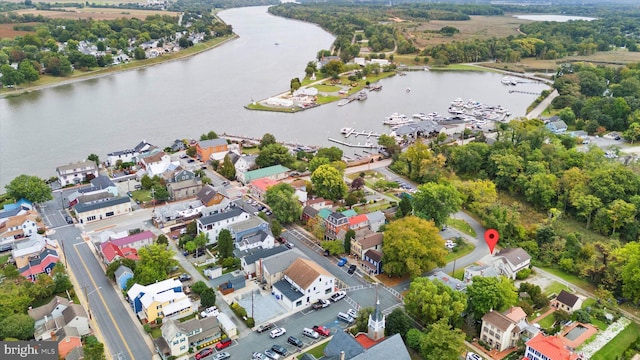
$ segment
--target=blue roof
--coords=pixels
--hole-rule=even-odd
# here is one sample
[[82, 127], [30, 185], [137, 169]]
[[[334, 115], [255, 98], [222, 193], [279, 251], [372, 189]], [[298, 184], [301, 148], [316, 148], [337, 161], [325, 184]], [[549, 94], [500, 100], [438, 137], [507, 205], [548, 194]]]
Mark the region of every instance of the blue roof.
[[261, 258], [265, 258], [284, 252], [290, 250], [284, 246], [278, 246], [268, 249], [261, 249], [249, 255], [245, 256], [245, 263], [250, 264], [256, 261]]

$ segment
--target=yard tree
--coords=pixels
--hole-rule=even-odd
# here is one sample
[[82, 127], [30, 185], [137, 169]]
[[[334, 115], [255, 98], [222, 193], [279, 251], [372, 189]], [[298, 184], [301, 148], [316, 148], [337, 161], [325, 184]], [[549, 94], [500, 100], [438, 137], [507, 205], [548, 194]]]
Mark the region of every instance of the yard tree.
[[54, 293], [59, 293], [63, 292], [72, 288], [73, 286], [67, 273], [62, 263], [57, 263], [54, 267], [52, 271], [52, 276], [54, 283]]
[[5, 186], [6, 191], [9, 196], [17, 201], [23, 198], [34, 203], [42, 203], [53, 199], [51, 188], [41, 179], [35, 176], [25, 175], [23, 174], [13, 179], [10, 183]]
[[221, 175], [225, 177], [226, 179], [231, 180], [235, 179], [236, 174], [236, 170], [234, 165], [229, 155], [227, 154], [224, 158], [222, 165], [219, 168], [217, 172]]
[[226, 258], [233, 257], [233, 239], [231, 233], [228, 229], [222, 229], [219, 234], [217, 241], [217, 245], [218, 255], [221, 260]]
[[154, 200], [159, 201], [166, 201], [169, 199], [170, 195], [165, 185], [157, 184], [152, 187], [153, 191], [153, 196]]
[[134, 272], [134, 279], [142, 285], [147, 285], [157, 281], [161, 281], [166, 279], [170, 270], [173, 266], [177, 265], [177, 261], [173, 259], [174, 253], [172, 250], [161, 244], [154, 244], [143, 247], [137, 251], [139, 259]]
[[216, 295], [214, 289], [207, 287], [200, 295], [201, 302], [201, 306], [207, 308], [215, 305], [216, 297]]
[[413, 206], [412, 206], [410, 197], [408, 196], [402, 196], [399, 205], [396, 215], [397, 218], [401, 218], [412, 214], [413, 210]]
[[[145, 51], [139, 46], [135, 48], [133, 52], [134, 54], [134, 58], [137, 60], [141, 60], [146, 58], [146, 56]], [[182, 38], [181, 39], [182, 41]]]
[[163, 234], [162, 234], [157, 237], [156, 242], [157, 244], [168, 245], [168, 238]]
[[625, 201], [621, 199], [617, 199], [610, 203], [608, 207], [607, 213], [610, 220], [611, 221], [612, 235], [615, 234], [616, 229], [621, 228], [624, 224], [629, 223], [634, 221], [637, 210], [634, 204]]
[[414, 216], [409, 216], [392, 222], [386, 226], [384, 233], [384, 241], [382, 249], [383, 255], [383, 268], [385, 273], [399, 276], [407, 273], [414, 278], [437, 267], [446, 265], [445, 258], [447, 254], [443, 239], [439, 234], [439, 230], [432, 221], [428, 221]]
[[199, 295], [200, 294], [205, 291], [209, 287], [205, 282], [200, 280], [200, 281], [195, 282], [191, 287], [191, 289], [194, 293]]
[[312, 173], [311, 178], [314, 190], [317, 196], [332, 200], [339, 200], [343, 198], [346, 193], [347, 189], [346, 183], [344, 182], [342, 174], [336, 169], [330, 165], [326, 164], [320, 166]]
[[327, 241], [322, 241], [320, 245], [324, 250], [328, 250], [330, 255], [339, 255], [344, 253], [345, 251], [344, 247], [343, 242], [334, 240], [325, 240]]
[[196, 246], [196, 249], [199, 250], [204, 247], [205, 247], [209, 240], [208, 234], [204, 232], [201, 232], [195, 236], [193, 240]]
[[399, 308], [396, 308], [388, 315], [386, 319], [385, 336], [391, 336], [395, 334], [400, 334], [404, 340], [406, 336], [408, 330], [412, 327], [411, 320], [403, 310]]
[[400, 154], [401, 150], [401, 148], [397, 143], [394, 137], [390, 136], [386, 134], [382, 134], [379, 138], [378, 140], [378, 144], [386, 149], [387, 153], [391, 156], [393, 157]]
[[282, 232], [283, 229], [281, 224], [277, 219], [273, 219], [271, 222], [271, 230], [274, 237], [279, 237]]
[[288, 167], [292, 165], [294, 161], [294, 157], [290, 154], [288, 148], [283, 145], [278, 143], [273, 143], [275, 144], [270, 144], [262, 148], [260, 152], [255, 161], [258, 166], [262, 167], [267, 167], [280, 164], [281, 165]]
[[28, 281], [21, 277], [13, 281], [5, 281], [0, 284], [0, 293], [3, 293], [0, 297], [0, 319], [3, 319], [14, 313], [26, 313], [28, 307], [32, 304], [35, 298], [31, 296], [28, 290], [20, 281]]
[[98, 340], [95, 336], [91, 335], [86, 338], [83, 346], [84, 358], [86, 360], [102, 360], [106, 359], [104, 352], [104, 344], [98, 341]]
[[465, 335], [461, 330], [456, 328], [452, 329], [450, 325], [444, 319], [430, 326], [429, 330], [426, 335], [421, 338], [420, 350], [423, 359], [428, 360], [456, 359], [460, 357], [460, 354], [464, 352], [465, 348]]
[[344, 240], [344, 249], [346, 254], [351, 254], [351, 239], [355, 239], [356, 235], [355, 230], [351, 229], [350, 229], [346, 232]]
[[99, 156], [93, 153], [87, 157], [87, 159], [96, 163], [96, 166], [99, 166], [100, 164]]
[[189, 253], [195, 252], [195, 251], [197, 247], [195, 241], [191, 240], [192, 241], [187, 241], [184, 245], [184, 249]]
[[624, 296], [632, 300], [633, 303], [640, 303], [640, 242], [628, 242], [624, 247], [614, 250], [614, 256], [616, 259], [616, 265], [622, 281], [622, 292]]
[[293, 78], [292, 78], [290, 82], [290, 90], [292, 94], [302, 86], [300, 79], [297, 77]]
[[267, 188], [265, 202], [269, 205], [273, 212], [274, 217], [282, 224], [287, 224], [292, 223], [299, 219], [302, 213], [302, 207], [298, 199], [295, 194], [295, 190], [289, 183], [281, 183]]
[[467, 299], [465, 294], [461, 292], [453, 290], [439, 280], [431, 280], [425, 277], [414, 278], [404, 299], [406, 312], [415, 319], [425, 325], [431, 324], [443, 319], [451, 324], [462, 315], [467, 306]]
[[351, 188], [355, 190], [359, 190], [363, 188], [365, 185], [365, 181], [363, 177], [359, 176], [354, 179], [353, 180], [351, 184]]
[[463, 206], [475, 210], [482, 210], [493, 204], [497, 201], [497, 193], [495, 184], [490, 180], [482, 180], [457, 181], [454, 183], [457, 189], [460, 193], [463, 200]]
[[358, 315], [355, 320], [355, 326], [359, 333], [360, 332], [366, 332], [368, 327], [368, 324], [369, 316], [374, 313], [375, 309], [376, 308], [370, 307], [363, 307], [365, 308], [361, 308], [358, 312]]
[[12, 338], [20, 340], [29, 340], [33, 338], [34, 334], [34, 325], [35, 321], [29, 315], [17, 313], [19, 314], [13, 314], [0, 320], [0, 338], [4, 339], [8, 338]]
[[330, 164], [330, 160], [328, 158], [319, 156], [315, 156], [309, 161], [308, 170], [313, 173], [316, 169], [322, 165], [325, 165]]
[[269, 145], [274, 144], [276, 143], [276, 139], [275, 136], [269, 133], [265, 133], [262, 138], [258, 147], [261, 149], [266, 146]]
[[55, 290], [55, 284], [53, 280], [47, 273], [42, 273], [37, 275], [35, 283], [29, 289], [31, 295], [37, 299], [45, 299], [53, 295]]
[[466, 292], [468, 299], [468, 303], [469, 311], [473, 314], [476, 319], [480, 319], [483, 315], [491, 310], [501, 311], [508, 307], [516, 304], [518, 298], [517, 291], [509, 279], [503, 276], [497, 277], [483, 277], [477, 276], [473, 278], [473, 283], [467, 287]]
[[442, 226], [446, 221], [450, 214], [460, 210], [462, 203], [462, 199], [461, 195], [453, 185], [445, 183], [426, 183], [418, 187], [418, 191], [414, 195], [412, 203], [415, 215], [426, 220], [433, 220], [438, 227]]
[[18, 85], [24, 82], [24, 74], [19, 71], [15, 69], [9, 64], [5, 64], [0, 67], [0, 72], [2, 76], [4, 86], [9, 85]]
[[329, 161], [333, 162], [334, 161], [338, 161], [342, 160], [343, 155], [343, 151], [340, 149], [334, 146], [326, 148], [320, 148], [317, 152], [316, 156], [319, 157], [323, 157], [329, 159]]

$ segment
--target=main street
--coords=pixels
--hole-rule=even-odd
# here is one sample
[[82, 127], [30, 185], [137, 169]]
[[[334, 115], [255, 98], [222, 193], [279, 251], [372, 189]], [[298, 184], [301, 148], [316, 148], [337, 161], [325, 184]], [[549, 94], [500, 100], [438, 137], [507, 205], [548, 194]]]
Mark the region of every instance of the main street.
[[92, 326], [98, 337], [105, 345], [105, 352], [108, 358], [121, 360], [151, 359], [153, 354], [148, 345], [148, 338], [141, 333], [141, 327], [132, 316], [131, 309], [125, 306], [122, 299], [122, 295], [114, 288], [113, 284], [105, 275], [103, 270], [91, 249], [89, 244], [83, 240], [79, 225], [68, 225], [64, 219], [62, 204], [64, 193], [55, 191], [53, 200], [45, 203], [43, 216], [51, 231], [50, 238], [58, 240], [63, 250], [66, 261], [66, 266], [74, 285], [75, 292], [86, 306], [92, 321]]

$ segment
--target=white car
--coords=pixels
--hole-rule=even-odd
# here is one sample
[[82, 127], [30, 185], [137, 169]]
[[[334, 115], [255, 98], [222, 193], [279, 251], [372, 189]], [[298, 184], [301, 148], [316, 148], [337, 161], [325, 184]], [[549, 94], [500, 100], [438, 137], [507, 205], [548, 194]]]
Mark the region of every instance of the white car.
[[285, 334], [286, 333], [286, 329], [284, 328], [279, 328], [272, 330], [269, 335], [272, 339], [275, 338], [279, 337]]
[[212, 306], [202, 311], [200, 314], [202, 318], [211, 317], [216, 317], [219, 315], [219, 311], [216, 306]]
[[348, 315], [355, 319], [356, 318], [358, 317], [358, 312], [353, 309], [349, 309], [347, 312]]
[[342, 299], [346, 296], [346, 292], [344, 291], [338, 291], [330, 297], [331, 301], [336, 302]]

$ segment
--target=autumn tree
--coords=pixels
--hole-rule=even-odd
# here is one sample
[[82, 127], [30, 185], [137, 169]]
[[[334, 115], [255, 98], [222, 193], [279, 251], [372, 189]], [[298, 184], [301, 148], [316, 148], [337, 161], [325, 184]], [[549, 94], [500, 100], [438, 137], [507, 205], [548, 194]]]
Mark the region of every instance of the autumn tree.
[[408, 292], [404, 299], [406, 312], [415, 319], [425, 325], [431, 324], [441, 320], [452, 324], [465, 310], [467, 306], [467, 299], [464, 293], [452, 289], [437, 279], [431, 280], [425, 277], [418, 277], [412, 281]]
[[453, 185], [445, 183], [426, 183], [418, 187], [418, 191], [414, 195], [412, 203], [415, 215], [426, 220], [433, 220], [438, 228], [447, 222], [446, 221], [450, 214], [460, 210], [462, 203], [462, 198], [460, 194]]
[[302, 207], [295, 193], [295, 189], [288, 183], [282, 183], [269, 187], [266, 192], [265, 202], [268, 204], [272, 211], [275, 218], [282, 224], [287, 224], [292, 223], [299, 219], [302, 213]]
[[31, 176], [22, 174], [15, 178], [8, 184], [5, 187], [8, 196], [16, 200], [25, 199], [34, 203], [42, 203], [53, 199], [51, 188], [41, 179], [35, 176]]
[[330, 165], [325, 164], [320, 166], [312, 173], [311, 178], [314, 190], [317, 196], [332, 200], [339, 200], [343, 198], [347, 190], [347, 186], [343, 179], [342, 175], [340, 172]]
[[516, 304], [518, 297], [517, 291], [510, 280], [504, 276], [496, 277], [483, 277], [477, 276], [472, 279], [473, 283], [467, 287], [466, 292], [468, 299], [468, 303], [469, 311], [473, 314], [476, 319], [480, 319], [483, 315], [491, 310], [501, 311], [511, 306]]

